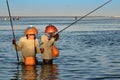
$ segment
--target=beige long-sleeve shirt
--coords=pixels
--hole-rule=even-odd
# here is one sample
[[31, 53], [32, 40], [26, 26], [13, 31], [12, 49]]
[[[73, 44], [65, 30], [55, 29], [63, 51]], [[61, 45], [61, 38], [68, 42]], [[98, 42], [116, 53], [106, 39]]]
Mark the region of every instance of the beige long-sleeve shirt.
[[48, 38], [49, 37], [45, 34], [44, 33], [41, 37], [41, 41], [42, 45], [41, 46], [44, 50], [44, 52], [42, 54], [42, 59], [52, 59], [52, 50], [51, 52], [52, 44], [56, 45], [55, 44], [55, 38], [52, 37], [49, 41]]
[[[37, 56], [36, 55], [36, 53], [40, 53], [39, 46], [38, 39], [32, 40], [27, 39], [25, 35], [24, 37], [21, 37], [17, 45], [17, 49], [18, 51], [22, 51], [21, 60], [23, 62], [25, 62], [25, 58], [28, 57], [32, 56], [33, 57]], [[15, 48], [15, 45], [14, 46]], [[35, 50], [35, 48], [36, 48], [36, 49]]]

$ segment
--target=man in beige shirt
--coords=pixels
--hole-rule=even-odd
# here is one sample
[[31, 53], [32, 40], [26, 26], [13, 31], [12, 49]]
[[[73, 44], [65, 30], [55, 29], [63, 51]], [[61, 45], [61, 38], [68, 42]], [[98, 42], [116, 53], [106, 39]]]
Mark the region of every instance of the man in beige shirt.
[[58, 40], [59, 36], [58, 34], [56, 35], [55, 36], [55, 32], [57, 32], [57, 28], [56, 27], [52, 25], [48, 25], [45, 30], [45, 32], [41, 37], [41, 47], [43, 50], [42, 56], [43, 62], [43, 64], [52, 64], [53, 63], [52, 50], [51, 50], [53, 45], [55, 45], [57, 40]]
[[13, 39], [13, 44], [15, 48], [15, 43], [18, 51], [22, 51], [21, 60], [22, 63], [25, 63], [27, 57], [31, 57], [35, 58], [35, 62], [37, 62], [36, 55], [36, 53], [40, 53], [39, 45], [38, 40], [36, 37], [36, 34], [38, 34], [38, 30], [33, 26], [29, 26], [25, 31], [25, 36], [21, 37], [18, 43], [19, 44], [16, 44], [16, 40]]

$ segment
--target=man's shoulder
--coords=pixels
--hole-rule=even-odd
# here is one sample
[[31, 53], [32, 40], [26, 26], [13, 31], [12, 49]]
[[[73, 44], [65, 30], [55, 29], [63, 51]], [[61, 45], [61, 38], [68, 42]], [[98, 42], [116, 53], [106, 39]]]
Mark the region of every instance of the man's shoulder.
[[19, 39], [21, 40], [26, 40], [27, 39], [26, 36], [24, 36]]
[[40, 37], [47, 37], [47, 34], [44, 34]]

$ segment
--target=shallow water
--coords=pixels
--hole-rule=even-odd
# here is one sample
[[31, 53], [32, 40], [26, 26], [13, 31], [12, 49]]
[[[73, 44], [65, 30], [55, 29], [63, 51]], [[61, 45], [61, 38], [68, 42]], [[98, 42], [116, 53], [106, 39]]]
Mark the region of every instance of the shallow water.
[[[7, 21], [1, 20], [0, 25], [0, 72], [1, 70], [0, 76], [0, 80], [15, 80], [15, 79], [19, 80], [23, 79], [23, 80], [27, 79], [40, 80], [120, 80], [120, 28], [120, 19], [118, 18], [108, 18], [104, 17], [106, 18], [88, 18], [81, 21], [64, 31], [60, 34], [60, 39], [57, 44], [58, 49], [59, 48], [60, 52], [60, 56], [56, 59], [54, 60], [54, 64], [52, 65], [37, 65], [33, 67], [28, 66], [24, 66], [17, 64], [17, 60], [15, 50], [13, 49], [11, 39], [12, 41], [12, 35], [10, 26], [9, 21]], [[46, 19], [25, 19], [23, 18], [18, 21], [14, 21], [14, 28], [17, 41], [18, 41], [20, 37], [24, 35], [23, 33], [25, 28], [29, 24], [35, 25], [38, 29], [39, 31], [39, 35], [38, 33], [37, 38], [41, 38], [40, 37], [43, 32], [45, 27], [46, 26], [51, 23], [55, 25], [60, 30], [67, 26], [72, 22], [75, 20], [71, 18], [65, 19], [67, 18], [61, 19], [52, 19], [54, 18]], [[37, 58], [40, 62], [41, 61], [40, 54], [37, 54]], [[19, 54], [19, 58], [20, 56], [22, 54]]]

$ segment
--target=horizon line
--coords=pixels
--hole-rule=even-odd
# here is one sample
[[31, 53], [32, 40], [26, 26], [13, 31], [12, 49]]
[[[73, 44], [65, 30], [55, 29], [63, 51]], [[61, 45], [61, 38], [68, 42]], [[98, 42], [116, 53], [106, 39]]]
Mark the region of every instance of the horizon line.
[[[36, 17], [49, 18], [49, 17], [58, 18], [56, 17], [61, 18], [59, 17], [63, 18], [65, 17], [66, 18], [70, 18], [79, 17], [83, 17], [81, 16], [10, 16], [12, 17]], [[86, 16], [89, 17], [120, 17], [120, 16]], [[7, 17], [8, 19], [9, 16], [0, 16], [0, 18], [4, 17], [2, 18]]]

